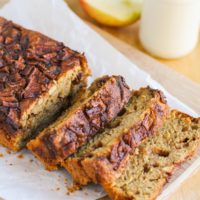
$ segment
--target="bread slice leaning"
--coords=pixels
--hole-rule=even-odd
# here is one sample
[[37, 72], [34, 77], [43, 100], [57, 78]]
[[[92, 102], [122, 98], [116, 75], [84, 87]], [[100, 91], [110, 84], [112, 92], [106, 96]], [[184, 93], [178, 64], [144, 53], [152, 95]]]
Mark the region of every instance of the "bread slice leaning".
[[86, 85], [87, 77], [91, 74], [84, 55], [70, 49], [63, 44], [35, 31], [29, 30], [18, 25], [1, 17], [0, 18], [0, 103], [0, 144], [1, 144], [13, 150], [19, 150], [25, 146], [27, 142], [46, 126], [53, 121], [62, 110], [68, 106], [69, 97], [73, 95], [81, 86]]
[[128, 104], [124, 108], [122, 113], [112, 122], [111, 122], [109, 127], [105, 129], [102, 133], [97, 135], [79, 150], [78, 152], [67, 159], [62, 164], [70, 173], [73, 177], [74, 181], [77, 186], [85, 185], [90, 182], [99, 183], [112, 179], [112, 177], [118, 176], [123, 168], [129, 158], [129, 154], [137, 148], [144, 139], [153, 135], [156, 133], [157, 129], [161, 127], [165, 118], [168, 113], [168, 107], [163, 95], [160, 91], [152, 89], [148, 87], [147, 88], [143, 88], [138, 91], [133, 92], [132, 96]]
[[196, 118], [196, 119], [175, 110], [173, 110], [164, 124], [157, 134], [150, 138], [144, 141], [138, 148], [136, 153], [130, 156], [128, 164], [126, 166], [125, 170], [121, 173], [120, 177], [116, 177], [102, 183], [103, 186], [106, 191], [113, 200], [154, 200], [159, 194], [169, 178], [172, 175], [176, 168], [178, 168], [182, 162], [186, 161], [194, 155], [198, 148], [200, 143], [200, 118]]
[[75, 152], [76, 152], [79, 147], [84, 144], [93, 136], [105, 126], [106, 124], [114, 119], [122, 109], [129, 99], [131, 95], [131, 92], [125, 82], [122, 76], [105, 76], [98, 79], [91, 85], [89, 89], [85, 91], [83, 95], [80, 95], [76, 102], [70, 109], [65, 111], [60, 118], [47, 128], [42, 131], [36, 139], [29, 142], [28, 147], [33, 153], [35, 155], [45, 164], [46, 168], [50, 170], [54, 169], [69, 156]]

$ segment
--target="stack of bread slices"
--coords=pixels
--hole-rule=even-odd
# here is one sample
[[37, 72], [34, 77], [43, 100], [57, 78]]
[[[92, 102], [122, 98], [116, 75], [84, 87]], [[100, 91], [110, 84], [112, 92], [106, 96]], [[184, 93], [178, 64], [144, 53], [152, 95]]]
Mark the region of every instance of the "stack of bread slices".
[[198, 149], [200, 142], [200, 118], [194, 118], [178, 111], [170, 109], [162, 92], [148, 87], [137, 90], [131, 90], [121, 75], [105, 76], [96, 79], [87, 89], [87, 77], [91, 74], [84, 55], [70, 49], [63, 44], [34, 31], [28, 30], [4, 18], [0, 18], [0, 113], [0, 143], [16, 152], [26, 146], [44, 165], [49, 170], [54, 170], [63, 167], [72, 175], [75, 185], [79, 187], [92, 183], [101, 184], [111, 198], [117, 200], [153, 200], [158, 196], [164, 185], [177, 167], [183, 162], [191, 158]]

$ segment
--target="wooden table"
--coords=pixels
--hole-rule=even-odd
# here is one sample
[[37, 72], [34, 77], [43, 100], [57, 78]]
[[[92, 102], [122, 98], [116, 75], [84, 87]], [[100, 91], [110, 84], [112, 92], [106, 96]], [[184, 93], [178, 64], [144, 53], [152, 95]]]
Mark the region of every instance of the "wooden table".
[[[91, 22], [103, 30], [107, 32], [112, 34], [112, 35], [134, 47], [145, 53], [147, 53], [143, 48], [141, 44], [140, 43], [138, 36], [139, 26], [139, 22], [136, 23], [130, 26], [121, 28], [113, 28], [104, 26], [97, 24], [90, 18], [85, 14], [81, 8], [78, 3], [78, 0], [67, 0], [68, 3], [73, 10], [83, 19], [87, 21]], [[156, 58], [154, 58], [165, 64], [169, 67], [181, 73], [195, 82], [200, 83], [200, 38], [199, 41], [195, 49], [188, 55], [184, 57], [178, 59], [168, 60]]]
[[[200, 85], [194, 83], [200, 83], [200, 40], [196, 47], [191, 54], [179, 59], [168, 60], [153, 58], [147, 54], [141, 45], [138, 38], [138, 32], [139, 22], [127, 27], [121, 28], [111, 28], [96, 24], [96, 23], [87, 16], [86, 16], [79, 5], [78, 0], [66, 0], [71, 9], [77, 14], [87, 23], [94, 29], [98, 32], [116, 48], [124, 54], [131, 60], [139, 66], [144, 69], [150, 73], [152, 77], [161, 83], [173, 94], [192, 107], [196, 111], [200, 114]], [[200, 200], [200, 170], [181, 185], [179, 189], [175, 193], [171, 195], [170, 200]], [[188, 79], [180, 75], [180, 73], [189, 78]], [[188, 98], [187, 93], [190, 94]], [[185, 92], [181, 92], [182, 89]], [[158, 60], [159, 62], [154, 61]], [[178, 85], [178, 87], [174, 86]]]

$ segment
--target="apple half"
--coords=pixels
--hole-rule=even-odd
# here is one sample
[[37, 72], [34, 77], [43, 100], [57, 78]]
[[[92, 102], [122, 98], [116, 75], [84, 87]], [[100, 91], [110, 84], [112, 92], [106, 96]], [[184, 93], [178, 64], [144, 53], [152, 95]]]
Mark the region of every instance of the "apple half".
[[81, 5], [87, 14], [95, 20], [100, 23], [109, 26], [113, 26], [118, 27], [128, 25], [134, 22], [138, 19], [140, 18], [141, 11], [142, 7], [142, 4], [143, 0], [80, 0]]

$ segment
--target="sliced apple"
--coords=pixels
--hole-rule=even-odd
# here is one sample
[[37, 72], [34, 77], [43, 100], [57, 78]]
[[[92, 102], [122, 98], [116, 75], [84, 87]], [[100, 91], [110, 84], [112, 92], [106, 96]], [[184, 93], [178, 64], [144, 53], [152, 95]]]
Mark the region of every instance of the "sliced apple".
[[124, 26], [130, 24], [134, 22], [140, 17], [142, 5], [143, 0], [80, 0], [81, 5], [87, 14], [97, 21], [98, 22], [105, 25], [112, 26], [117, 26], [115, 27]]

